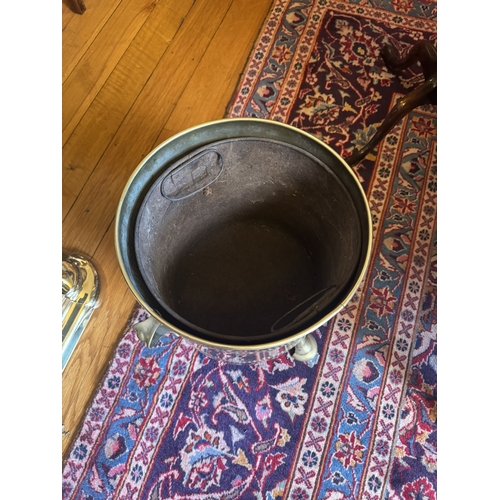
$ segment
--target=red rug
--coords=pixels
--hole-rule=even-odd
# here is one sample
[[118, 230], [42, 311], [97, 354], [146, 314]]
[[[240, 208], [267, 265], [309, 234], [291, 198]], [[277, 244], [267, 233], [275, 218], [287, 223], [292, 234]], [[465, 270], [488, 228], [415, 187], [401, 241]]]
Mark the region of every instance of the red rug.
[[[68, 499], [326, 499], [435, 499], [437, 486], [436, 445], [436, 308], [436, 206], [437, 184], [436, 143], [436, 108], [430, 105], [415, 109], [390, 132], [374, 153], [354, 168], [367, 194], [373, 218], [374, 251], [365, 280], [349, 304], [334, 318], [315, 332], [319, 350], [317, 357], [306, 365], [288, 356], [257, 365], [229, 365], [203, 357], [192, 345], [173, 335], [164, 336], [156, 347], [148, 350], [128, 327], [74, 441], [63, 470], [63, 498]], [[380, 45], [390, 41], [402, 54], [419, 39], [436, 40], [436, 3], [409, 0], [342, 2], [323, 0], [278, 1], [271, 10], [228, 111], [228, 117], [252, 116], [290, 123], [317, 136], [345, 157], [364, 144], [400, 96], [422, 81], [418, 65], [397, 76], [388, 71], [380, 57]], [[147, 316], [139, 307], [130, 324]]]

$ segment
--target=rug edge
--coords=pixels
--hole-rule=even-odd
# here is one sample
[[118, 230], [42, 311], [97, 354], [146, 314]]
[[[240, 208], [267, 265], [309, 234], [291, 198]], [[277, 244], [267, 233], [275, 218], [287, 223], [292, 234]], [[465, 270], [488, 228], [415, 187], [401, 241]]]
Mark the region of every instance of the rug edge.
[[110, 353], [106, 362], [106, 367], [100, 381], [96, 387], [92, 392], [85, 405], [81, 420], [75, 428], [69, 432], [73, 434], [65, 453], [63, 453], [62, 462], [62, 468], [65, 469], [68, 461], [71, 457], [71, 453], [75, 446], [75, 442], [81, 434], [85, 422], [88, 416], [91, 407], [108, 377], [107, 377], [111, 368], [111, 365], [116, 356], [116, 353], [122, 339], [132, 325], [133, 319], [137, 313], [141, 308], [141, 304], [135, 304], [124, 325], [121, 330], [121, 334], [118, 338], [116, 344]]

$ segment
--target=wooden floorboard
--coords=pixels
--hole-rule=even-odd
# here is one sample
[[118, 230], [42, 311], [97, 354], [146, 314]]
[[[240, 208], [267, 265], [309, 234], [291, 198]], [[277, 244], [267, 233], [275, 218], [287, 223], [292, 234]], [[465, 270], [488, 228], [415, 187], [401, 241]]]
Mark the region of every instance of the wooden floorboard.
[[[86, 10], [82, 15], [73, 13], [66, 4], [63, 4], [63, 40], [62, 63], [62, 78], [63, 84], [74, 68], [85, 54], [88, 49], [122, 1], [123, 0], [85, 0]], [[96, 59], [95, 63], [100, 63]]]
[[91, 103], [63, 148], [63, 217], [66, 215], [80, 193], [125, 118], [128, 114], [183, 22], [185, 16], [189, 11], [191, 3], [185, 1], [177, 8], [175, 0], [161, 1], [139, 31]]
[[68, 435], [63, 436], [62, 451], [66, 453], [80, 426], [84, 412], [105, 372], [128, 319], [136, 303], [121, 274], [114, 250], [114, 223], [117, 206], [128, 177], [155, 145], [181, 130], [204, 122], [222, 118], [271, 4], [271, 0], [218, 0], [192, 0], [184, 2], [169, 0], [86, 0], [87, 11], [82, 15], [74, 14], [64, 4], [62, 17], [63, 69], [63, 220], [62, 224], [63, 250], [83, 253], [91, 257], [98, 269], [102, 285], [101, 304], [94, 314], [63, 374], [62, 420]]
[[[154, 5], [148, 0], [123, 0], [113, 15], [103, 27], [63, 84], [63, 90], [68, 98], [63, 109], [63, 145], [71, 134], [77, 124], [130, 45], [145, 22], [155, 9]], [[130, 77], [135, 78], [135, 72], [131, 72]], [[167, 3], [163, 0], [162, 5]]]
[[[252, 9], [248, 10], [248, 0], [234, 0], [224, 19], [210, 43], [204, 56], [195, 70], [173, 111], [166, 123], [155, 145], [159, 144], [173, 134], [202, 123], [223, 117], [225, 110], [239, 80], [241, 71], [247, 60], [256, 37], [256, 33], [262, 24], [262, 14], [269, 10], [269, 0], [260, 0], [252, 3]], [[224, 57], [221, 57], [221, 48], [223, 48]], [[252, 30], [245, 29], [249, 26], [253, 26]]]

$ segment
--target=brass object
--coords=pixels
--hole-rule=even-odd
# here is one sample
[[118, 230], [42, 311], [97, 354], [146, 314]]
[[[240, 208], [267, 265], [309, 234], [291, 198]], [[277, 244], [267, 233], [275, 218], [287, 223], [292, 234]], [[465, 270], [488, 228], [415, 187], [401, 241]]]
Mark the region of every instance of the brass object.
[[98, 306], [99, 288], [99, 280], [97, 271], [93, 264], [85, 256], [74, 254], [68, 255], [63, 252], [62, 261], [62, 371], [65, 368], [94, 310]]
[[317, 345], [315, 338], [311, 335], [307, 335], [301, 338], [300, 340], [295, 346], [293, 354], [293, 357], [299, 361], [308, 361], [313, 359], [316, 354], [318, 350]]
[[[118, 207], [115, 230], [115, 246], [121, 271], [133, 295], [152, 317], [146, 323], [134, 325], [140, 339], [152, 347], [162, 335], [172, 331], [198, 346], [206, 355], [226, 362], [247, 363], [275, 357], [297, 346], [298, 355], [310, 359], [315, 353], [314, 341], [305, 338], [339, 312], [350, 300], [359, 286], [367, 268], [372, 248], [371, 216], [366, 197], [355, 173], [335, 151], [313, 136], [287, 124], [254, 118], [235, 118], [206, 123], [177, 134], [160, 145], [141, 162], [126, 185]], [[220, 321], [217, 329], [199, 325], [198, 318], [186, 318], [184, 313], [199, 313], [205, 305], [200, 298], [196, 307], [184, 307], [183, 297], [192, 300], [193, 294], [178, 296], [172, 302], [167, 295], [172, 288], [164, 289], [161, 263], [169, 264], [160, 252], [179, 243], [184, 235], [175, 222], [167, 225], [166, 212], [169, 218], [177, 212], [195, 217], [184, 226], [196, 235], [212, 225], [210, 218], [221, 208], [222, 217], [252, 212], [252, 217], [270, 220], [269, 227], [291, 227], [299, 231], [311, 254], [321, 250], [321, 238], [333, 242], [321, 255], [316, 287], [303, 291], [304, 297], [283, 291], [290, 305], [279, 310], [267, 330], [236, 324], [243, 315], [254, 323], [262, 319], [266, 303], [255, 313], [239, 315], [230, 295], [204, 293], [211, 303], [218, 300], [234, 313], [229, 319], [235, 322], [225, 331], [221, 328], [230, 322]], [[218, 258], [218, 238], [202, 239], [206, 243], [214, 242], [215, 251], [203, 262], [194, 251], [178, 252], [180, 260], [192, 258], [187, 269], [206, 261], [206, 270], [227, 260]], [[257, 288], [268, 276], [255, 266], [256, 274], [242, 283]], [[355, 257], [351, 258], [351, 246], [335, 259], [335, 242], [343, 249], [343, 238], [352, 238]], [[326, 192], [330, 175], [339, 180], [339, 190]], [[350, 269], [346, 278], [335, 276], [333, 266], [340, 270], [345, 262]], [[221, 267], [213, 275], [223, 280], [230, 274]], [[186, 271], [177, 282], [189, 284], [190, 274]], [[207, 280], [192, 288], [201, 290], [215, 281]], [[184, 268], [175, 260], [169, 267], [180, 272]], [[274, 291], [282, 285], [278, 278], [268, 289]], [[305, 216], [312, 213], [311, 219], [292, 218], [299, 212]], [[215, 229], [233, 227], [224, 223], [215, 222]], [[250, 153], [243, 149], [251, 142], [256, 146]], [[343, 203], [343, 189], [351, 201]], [[221, 318], [225, 308], [216, 303]], [[311, 234], [316, 220], [320, 229]], [[303, 189], [294, 180], [300, 175]], [[255, 197], [247, 196], [246, 191], [255, 191]], [[354, 219], [354, 229], [345, 221]], [[155, 280], [161, 282], [158, 290], [154, 288]], [[230, 203], [232, 207], [226, 211], [223, 206]], [[151, 273], [145, 264], [152, 262]], [[332, 206], [344, 215], [339, 217]], [[237, 236], [246, 237], [242, 230]], [[239, 155], [233, 161], [231, 154]], [[220, 196], [224, 187], [226, 195]]]
[[[292, 350], [296, 344], [300, 343], [304, 337], [287, 343], [266, 348], [254, 349], [239, 349], [235, 347], [230, 349], [211, 345], [207, 342], [194, 341], [183, 334], [183, 338], [201, 351], [205, 355], [218, 361], [240, 364], [260, 362], [275, 358]], [[148, 319], [133, 325], [135, 331], [139, 340], [144, 343], [150, 348], [154, 347], [162, 336], [174, 330], [168, 328], [151, 315]], [[302, 361], [312, 359], [317, 351], [317, 346], [315, 340], [311, 335], [307, 335], [306, 338], [312, 338], [312, 341], [306, 341], [306, 345], [311, 346], [310, 355], [306, 358], [300, 358], [294, 355], [297, 359]]]

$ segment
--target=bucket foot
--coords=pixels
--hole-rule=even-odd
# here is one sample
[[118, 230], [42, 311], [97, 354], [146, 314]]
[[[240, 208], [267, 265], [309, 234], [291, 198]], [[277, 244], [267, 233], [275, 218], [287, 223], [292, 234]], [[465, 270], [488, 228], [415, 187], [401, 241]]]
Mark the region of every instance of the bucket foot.
[[318, 351], [317, 347], [317, 343], [314, 337], [310, 333], [302, 338], [295, 346], [295, 350], [293, 354], [293, 358], [299, 361], [308, 361], [314, 358]]
[[162, 325], [152, 316], [147, 319], [139, 323], [134, 324], [132, 327], [135, 331], [139, 340], [145, 343], [147, 347], [151, 348], [155, 347], [158, 341], [168, 330]]

